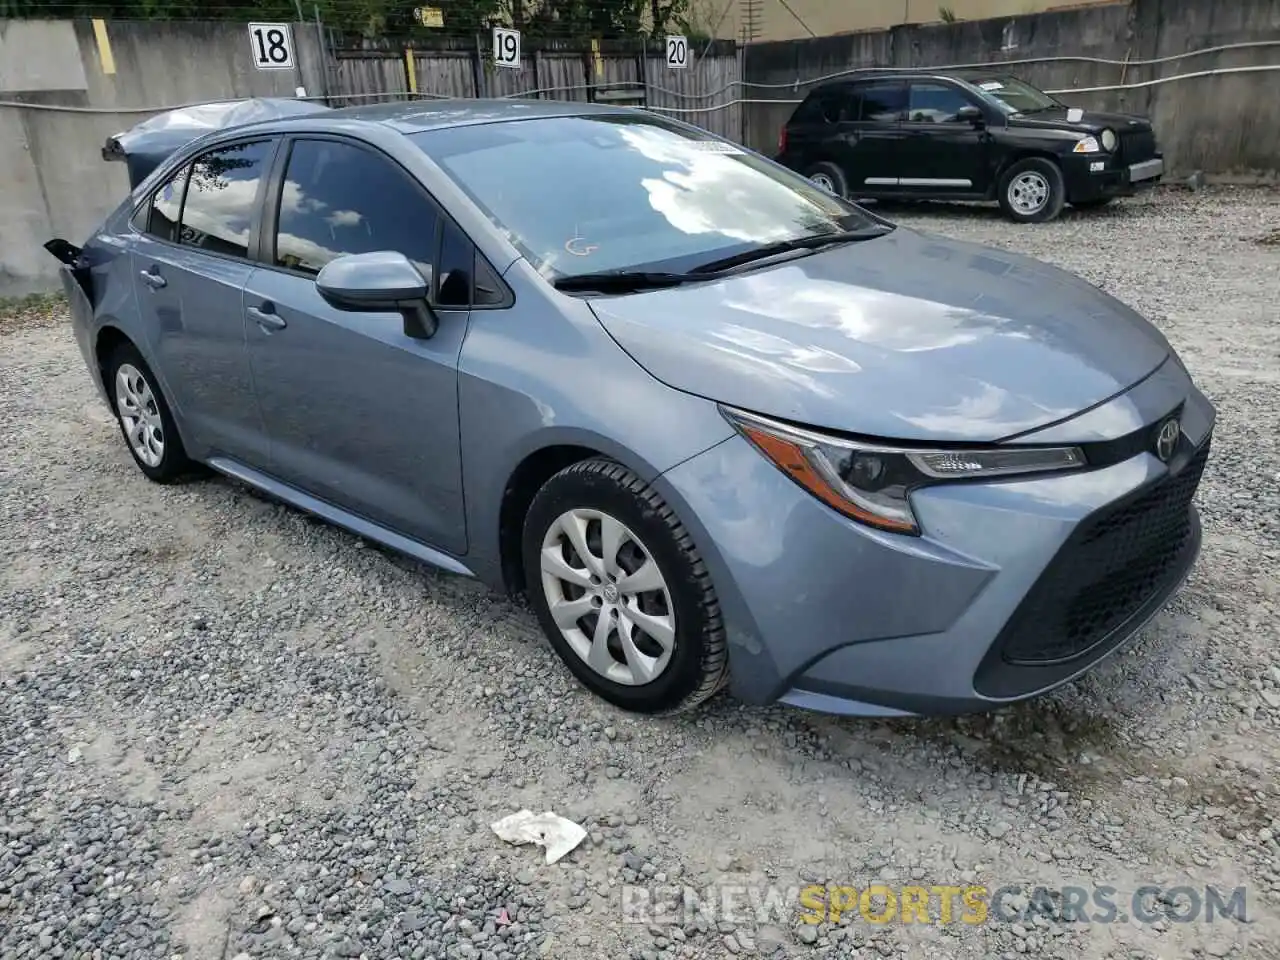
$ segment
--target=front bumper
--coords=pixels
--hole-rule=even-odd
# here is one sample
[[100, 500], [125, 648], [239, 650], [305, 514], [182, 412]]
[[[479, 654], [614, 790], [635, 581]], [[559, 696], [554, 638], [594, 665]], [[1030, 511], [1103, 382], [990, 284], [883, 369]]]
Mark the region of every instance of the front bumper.
[[1182, 412], [1182, 447], [1168, 466], [1139, 448], [1108, 466], [1045, 478], [927, 488], [912, 498], [925, 536], [906, 537], [872, 531], [838, 515], [782, 475], [741, 438], [731, 439], [660, 477], [663, 493], [678, 504], [717, 584], [730, 645], [731, 691], [749, 703], [782, 702], [832, 713], [906, 715], [976, 712], [1037, 696], [1084, 673], [1126, 643], [1163, 605], [1189, 572], [1199, 551], [1199, 521], [1191, 504], [1214, 421], [1213, 408], [1175, 362], [1168, 362], [1144, 383], [1100, 408], [1113, 423], [1156, 423], [1174, 409]]
[[1134, 163], [1128, 163], [1106, 154], [1073, 154], [1064, 161], [1063, 168], [1067, 199], [1070, 203], [1116, 197], [1131, 196], [1140, 191], [1152, 188], [1162, 180], [1164, 172], [1163, 156], [1157, 152], [1153, 157]]

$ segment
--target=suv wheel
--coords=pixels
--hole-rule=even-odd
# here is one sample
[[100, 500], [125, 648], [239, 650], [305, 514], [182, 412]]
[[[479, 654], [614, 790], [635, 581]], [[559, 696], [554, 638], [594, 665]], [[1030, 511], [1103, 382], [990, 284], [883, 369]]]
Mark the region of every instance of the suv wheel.
[[816, 185], [830, 193], [843, 198], [848, 196], [847, 182], [841, 169], [830, 162], [822, 162], [813, 166], [806, 174], [807, 178]]
[[552, 647], [580, 682], [604, 699], [625, 710], [648, 714], [669, 713], [690, 709], [717, 693], [727, 679], [727, 649], [725, 632], [710, 575], [682, 524], [656, 492], [621, 464], [598, 457], [573, 464], [551, 478], [537, 494], [526, 517], [523, 536], [523, 560], [530, 599]]
[[1061, 169], [1053, 162], [1044, 158], [1032, 157], [1013, 163], [1001, 177], [999, 189], [999, 202], [1006, 216], [1014, 221], [1027, 223], [1051, 221], [1060, 214], [1065, 202], [1065, 187]]
[[166, 402], [151, 371], [134, 344], [125, 342], [113, 350], [104, 367], [105, 384], [112, 399], [112, 406], [127, 446], [137, 465], [148, 478], [159, 483], [172, 483], [193, 471], [194, 465], [187, 456]]

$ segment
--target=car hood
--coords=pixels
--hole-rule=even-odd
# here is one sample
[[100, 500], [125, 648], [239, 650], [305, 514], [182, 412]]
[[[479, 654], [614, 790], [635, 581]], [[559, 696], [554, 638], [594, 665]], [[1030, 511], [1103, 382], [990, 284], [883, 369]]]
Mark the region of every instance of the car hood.
[[1008, 123], [1012, 127], [1066, 129], [1080, 132], [1095, 133], [1109, 127], [1118, 133], [1147, 131], [1152, 129], [1152, 123], [1146, 118], [1124, 114], [1083, 110], [1078, 119], [1070, 119], [1072, 110], [1079, 108], [1062, 107], [1023, 115], [1009, 116]]
[[1151, 373], [1171, 352], [1164, 337], [1134, 311], [1082, 279], [1025, 256], [935, 237], [898, 227], [892, 234], [707, 282], [621, 296], [592, 298], [591, 306], [610, 335], [651, 375], [675, 388], [769, 416], [833, 430], [901, 440], [995, 441], [1063, 420], [1125, 390]]

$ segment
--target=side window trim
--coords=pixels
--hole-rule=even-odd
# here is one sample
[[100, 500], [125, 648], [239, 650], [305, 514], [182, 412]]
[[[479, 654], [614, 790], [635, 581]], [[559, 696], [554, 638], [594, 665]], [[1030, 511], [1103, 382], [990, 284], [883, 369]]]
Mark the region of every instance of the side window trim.
[[421, 182], [392, 157], [368, 142], [358, 138], [335, 133], [303, 131], [282, 136], [264, 182], [268, 191], [261, 199], [258, 223], [260, 233], [257, 239], [256, 258], [259, 267], [314, 281], [310, 274], [279, 265], [275, 261], [280, 205], [289, 161], [295, 142], [306, 140], [335, 141], [363, 150], [396, 166], [437, 214], [436, 236], [433, 241], [435, 262], [432, 267], [438, 266], [446, 219], [472, 245], [475, 259], [489, 265], [489, 272], [501, 285], [502, 301], [494, 304], [476, 304], [475, 285], [478, 269], [473, 270], [471, 303], [469, 307], [446, 306], [436, 307], [435, 302], [439, 279], [437, 269], [433, 269], [432, 286], [429, 302], [433, 309], [445, 311], [509, 309], [514, 303], [514, 294], [498, 272], [489, 263], [475, 242], [444, 208]]
[[[130, 228], [136, 233], [156, 242], [239, 263], [255, 263], [263, 220], [262, 213], [265, 190], [278, 159], [283, 139], [278, 133], [238, 137], [217, 143], [189, 156], [175, 167], [135, 210], [129, 221]], [[211, 251], [181, 243], [180, 239], [166, 240], [150, 232], [150, 213], [155, 197], [173, 177], [185, 170], [187, 174], [184, 180], [176, 224], [180, 238], [188, 193], [195, 164], [208, 155], [237, 145], [264, 141], [270, 144], [269, 157], [264, 163], [256, 190], [246, 256], [242, 257], [217, 251]], [[146, 230], [139, 230], [135, 221], [143, 206], [148, 210]]]

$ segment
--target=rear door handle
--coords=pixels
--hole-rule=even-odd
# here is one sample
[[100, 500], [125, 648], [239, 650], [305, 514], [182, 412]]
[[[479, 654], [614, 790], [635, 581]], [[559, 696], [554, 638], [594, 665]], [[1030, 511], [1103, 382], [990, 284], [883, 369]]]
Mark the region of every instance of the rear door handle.
[[270, 304], [264, 304], [263, 307], [248, 307], [247, 313], [264, 331], [284, 329], [287, 325], [285, 320], [276, 313]]
[[140, 274], [142, 280], [153, 289], [159, 289], [167, 286], [167, 282], [163, 276], [158, 273], [146, 270], [142, 270]]

